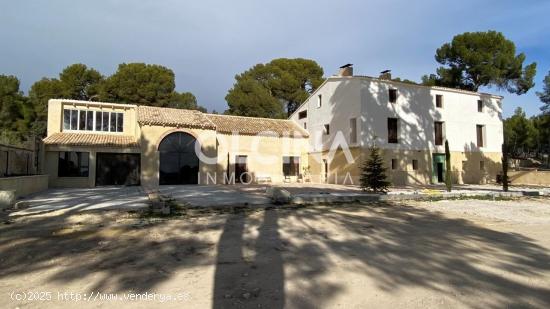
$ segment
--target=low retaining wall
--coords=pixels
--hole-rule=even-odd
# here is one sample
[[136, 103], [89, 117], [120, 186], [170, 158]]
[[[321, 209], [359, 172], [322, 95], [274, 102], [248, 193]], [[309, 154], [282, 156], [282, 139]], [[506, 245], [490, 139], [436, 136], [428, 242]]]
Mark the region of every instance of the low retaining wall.
[[16, 197], [17, 198], [26, 196], [30, 194], [46, 190], [48, 189], [48, 175], [34, 175], [32, 176], [26, 176], [12, 177], [0, 178], [0, 191], [15, 191]]
[[531, 185], [550, 186], [550, 171], [539, 171], [533, 170], [531, 171], [509, 171], [508, 176], [510, 183], [514, 185]]

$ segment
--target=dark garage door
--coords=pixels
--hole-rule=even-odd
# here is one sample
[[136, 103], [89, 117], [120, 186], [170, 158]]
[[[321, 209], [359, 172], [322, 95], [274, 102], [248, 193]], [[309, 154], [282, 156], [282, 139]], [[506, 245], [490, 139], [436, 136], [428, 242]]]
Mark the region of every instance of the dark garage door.
[[105, 153], [97, 153], [96, 178], [96, 186], [115, 185], [140, 185], [140, 154]]

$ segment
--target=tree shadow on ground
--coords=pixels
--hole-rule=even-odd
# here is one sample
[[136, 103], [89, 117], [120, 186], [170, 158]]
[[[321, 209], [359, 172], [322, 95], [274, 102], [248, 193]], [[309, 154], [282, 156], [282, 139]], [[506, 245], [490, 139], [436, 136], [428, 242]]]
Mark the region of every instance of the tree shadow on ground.
[[[474, 308], [495, 308], [523, 306], [550, 307], [550, 288], [533, 287], [525, 281], [511, 279], [517, 276], [533, 279], [548, 278], [550, 270], [548, 249], [540, 246], [530, 239], [518, 234], [495, 231], [462, 219], [451, 219], [439, 213], [417, 208], [384, 203], [374, 207], [346, 207], [341, 209], [330, 207], [314, 207], [295, 212], [286, 212], [280, 219], [300, 222], [286, 225], [285, 234], [289, 240], [288, 252], [284, 260], [290, 259], [294, 273], [286, 280], [307, 277], [310, 284], [303, 285], [295, 296], [287, 295], [289, 302], [293, 300], [302, 307], [317, 307], [332, 297], [328, 291], [323, 291], [324, 281], [332, 285], [326, 278], [334, 264], [328, 256], [335, 256], [354, 272], [363, 274], [373, 280], [377, 287], [391, 294], [405, 287], [425, 288], [446, 296], [467, 295], [456, 299], [465, 305]], [[482, 292], [484, 297], [472, 299], [466, 296]], [[337, 293], [337, 288], [344, 288], [342, 282], [331, 289]], [[303, 300], [301, 295], [310, 295], [309, 301]], [[295, 239], [308, 239], [298, 245]], [[332, 236], [327, 230], [337, 231]], [[502, 276], [505, 271], [510, 276]]]
[[[216, 214], [201, 214], [200, 222], [186, 217], [175, 224], [167, 224], [162, 219], [133, 224], [119, 224], [120, 216], [105, 211], [98, 213], [97, 222], [78, 223], [88, 218], [76, 208], [56, 216], [25, 217], [11, 224], [0, 226], [0, 279], [43, 273], [44, 280], [63, 285], [85, 279], [89, 290], [129, 291], [140, 292], [153, 291], [161, 284], [172, 279], [175, 273], [197, 266], [215, 266], [212, 300], [214, 308], [243, 307], [259, 307], [277, 308], [288, 307], [311, 308], [322, 307], [361, 287], [345, 279], [344, 274], [351, 274], [383, 293], [403, 297], [399, 292], [408, 288], [423, 289], [454, 300], [466, 307], [476, 308], [529, 307], [550, 308], [550, 288], [538, 284], [550, 278], [550, 257], [548, 249], [537, 244], [535, 240], [516, 233], [497, 231], [466, 220], [449, 218], [435, 211], [393, 203], [374, 203], [365, 205], [317, 206], [297, 209], [283, 208]], [[373, 302], [366, 290], [363, 298], [348, 300], [358, 305]], [[210, 242], [220, 233], [218, 244]], [[184, 286], [191, 282], [180, 282]]]
[[[212, 263], [206, 254], [209, 249], [214, 247], [213, 243], [206, 241], [196, 234], [191, 225], [179, 225], [170, 229], [162, 229], [163, 220], [142, 219], [138, 216], [116, 211], [81, 211], [89, 206], [87, 202], [58, 214], [46, 216], [29, 216], [11, 219], [3, 215], [4, 224], [0, 228], [0, 244], [2, 267], [0, 271], [0, 279], [9, 277], [49, 272], [47, 280], [54, 283], [68, 284], [75, 281], [85, 279], [88, 291], [121, 292], [151, 292], [159, 284], [171, 278], [174, 273], [183, 268]], [[155, 236], [150, 233], [151, 228], [157, 228]], [[163, 232], [160, 236], [158, 228]]]

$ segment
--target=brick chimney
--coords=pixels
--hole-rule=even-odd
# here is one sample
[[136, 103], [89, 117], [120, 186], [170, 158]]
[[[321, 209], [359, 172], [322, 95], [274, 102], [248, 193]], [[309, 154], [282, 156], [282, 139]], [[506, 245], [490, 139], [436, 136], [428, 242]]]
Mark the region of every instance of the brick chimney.
[[379, 79], [390, 80], [392, 79], [391, 72], [391, 70], [385, 70], [381, 72], [380, 71]]
[[353, 64], [348, 64], [341, 66], [338, 73], [338, 76], [353, 76]]

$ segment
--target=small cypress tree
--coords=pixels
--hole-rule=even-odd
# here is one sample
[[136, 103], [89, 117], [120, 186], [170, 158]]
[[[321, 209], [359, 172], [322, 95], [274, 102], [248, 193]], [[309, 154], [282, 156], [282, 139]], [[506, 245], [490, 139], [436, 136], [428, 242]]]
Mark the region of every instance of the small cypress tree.
[[445, 181], [446, 187], [448, 192], [451, 192], [452, 188], [451, 169], [451, 156], [449, 147], [448, 140], [445, 140], [445, 156], [446, 166]]
[[379, 148], [374, 144], [370, 149], [370, 155], [363, 165], [362, 168], [360, 180], [361, 186], [363, 190], [370, 189], [375, 192], [387, 192], [390, 183], [387, 179], [386, 174], [386, 169], [383, 164], [383, 160], [380, 154]]

